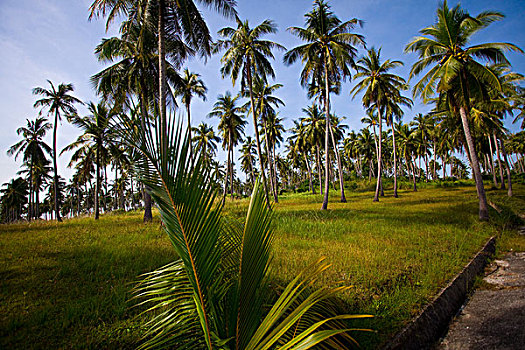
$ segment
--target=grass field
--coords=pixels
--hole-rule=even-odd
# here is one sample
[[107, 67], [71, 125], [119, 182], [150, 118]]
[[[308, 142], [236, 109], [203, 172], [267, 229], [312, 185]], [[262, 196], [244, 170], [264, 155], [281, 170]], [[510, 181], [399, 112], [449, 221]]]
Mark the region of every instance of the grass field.
[[[334, 190], [328, 211], [320, 212], [322, 197], [303, 194], [287, 194], [275, 208], [274, 226], [275, 230], [274, 253], [271, 272], [272, 287], [283, 286], [298, 271], [323, 255], [333, 264], [319, 284], [342, 283], [353, 286], [340, 300], [345, 312], [374, 314], [376, 318], [358, 325], [374, 328], [377, 332], [356, 335], [363, 348], [375, 349], [416, 313], [469, 259], [493, 235], [498, 235], [500, 250], [525, 250], [525, 238], [518, 236], [510, 227], [519, 223], [518, 213], [525, 211], [525, 186], [515, 186], [515, 196], [509, 199], [504, 191], [488, 190], [488, 199], [497, 204], [502, 213], [491, 210], [491, 222], [483, 223], [477, 222], [477, 202], [474, 187], [428, 187], [417, 192], [401, 191], [400, 198], [385, 197], [378, 203], [372, 203], [370, 192], [347, 192], [348, 203], [338, 203]], [[173, 260], [173, 250], [156, 217], [154, 223], [146, 225], [141, 224], [141, 212], [105, 215], [96, 223], [92, 218], [70, 219], [59, 225], [45, 222], [0, 226], [0, 349], [54, 348], [134, 348], [141, 333], [140, 322], [129, 298], [129, 291], [139, 276]], [[228, 201], [225, 208], [227, 215], [236, 218], [243, 217], [248, 200]]]

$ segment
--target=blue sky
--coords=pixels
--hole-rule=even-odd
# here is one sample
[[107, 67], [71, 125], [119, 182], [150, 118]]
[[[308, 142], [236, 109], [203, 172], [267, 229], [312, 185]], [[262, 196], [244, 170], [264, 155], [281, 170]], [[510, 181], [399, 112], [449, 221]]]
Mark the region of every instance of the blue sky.
[[[15, 129], [25, 124], [25, 118], [33, 119], [39, 112], [32, 107], [36, 99], [31, 93], [32, 88], [39, 86], [47, 88], [46, 78], [57, 84], [62, 82], [73, 83], [75, 87], [74, 95], [84, 101], [97, 101], [96, 96], [89, 82], [89, 77], [105, 67], [94, 58], [93, 51], [102, 38], [116, 35], [119, 29], [115, 26], [106, 34], [104, 20], [88, 21], [88, 8], [92, 1], [84, 0], [71, 1], [55, 0], [38, 1], [34, 0], [0, 0], [0, 112], [2, 124], [0, 131], [0, 184], [9, 181], [19, 169], [21, 161], [6, 155], [7, 149], [19, 139]], [[364, 27], [355, 30], [365, 36], [368, 46], [382, 47], [382, 57], [401, 60], [406, 64], [395, 72], [407, 78], [410, 67], [416, 58], [414, 54], [404, 54], [403, 49], [418, 30], [434, 22], [437, 0], [366, 0], [331, 0], [332, 9], [341, 20], [347, 20], [355, 17], [365, 21]], [[278, 26], [280, 32], [267, 38], [290, 48], [302, 43], [285, 29], [291, 26], [304, 26], [304, 14], [311, 10], [313, 1], [307, 0], [238, 0], [238, 11], [241, 18], [248, 19], [252, 27], [267, 19], [273, 19]], [[497, 10], [508, 16], [503, 20], [494, 24], [474, 37], [474, 42], [511, 42], [525, 49], [525, 20], [525, 1], [511, 0], [471, 0], [460, 2], [473, 16], [484, 10]], [[219, 94], [223, 94], [227, 89], [236, 94], [238, 87], [232, 87], [231, 81], [220, 77], [220, 54], [209, 59], [207, 63], [197, 60], [188, 61], [188, 67], [201, 75], [209, 90], [206, 102], [195, 99], [192, 105], [193, 126], [203, 121], [216, 126], [219, 122], [206, 117]], [[280, 116], [285, 118], [285, 127], [291, 127], [293, 120], [301, 116], [301, 109], [309, 104], [304, 91], [299, 84], [300, 63], [288, 67], [282, 64], [282, 52], [276, 52], [274, 67], [276, 74], [275, 82], [285, 86], [276, 93], [287, 105], [281, 109]], [[345, 123], [356, 131], [362, 127], [359, 121], [364, 114], [359, 98], [352, 100], [348, 94], [354, 82], [344, 84], [341, 96], [334, 96], [332, 107], [337, 115], [346, 117]], [[77, 130], [64, 120], [58, 129], [58, 148], [62, 149], [79, 135]], [[204, 14], [212, 33], [225, 26], [234, 26], [233, 22], [203, 8]], [[515, 71], [525, 74], [525, 55], [510, 53], [509, 57]], [[68, 178], [73, 171], [65, 168], [71, 155], [66, 153], [59, 158], [59, 174]], [[416, 100], [414, 108], [406, 113], [404, 121], [409, 121], [417, 112], [425, 113], [430, 109]], [[250, 122], [246, 129], [246, 135], [253, 135], [253, 126]], [[515, 132], [518, 128], [507, 120], [505, 125]], [[79, 114], [87, 114], [86, 109], [80, 106]], [[51, 132], [46, 139], [51, 145]]]

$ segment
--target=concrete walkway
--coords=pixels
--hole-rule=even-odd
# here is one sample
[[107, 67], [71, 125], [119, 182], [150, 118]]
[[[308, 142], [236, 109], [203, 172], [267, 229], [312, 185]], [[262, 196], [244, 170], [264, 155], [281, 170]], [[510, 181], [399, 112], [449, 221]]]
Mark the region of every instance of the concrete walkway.
[[440, 350], [472, 350], [476, 349], [519, 350], [525, 350], [525, 252], [519, 253], [508, 253], [503, 260], [496, 260], [488, 267], [484, 280], [488, 286], [476, 291], [460, 314], [451, 324], [447, 335], [436, 348]]

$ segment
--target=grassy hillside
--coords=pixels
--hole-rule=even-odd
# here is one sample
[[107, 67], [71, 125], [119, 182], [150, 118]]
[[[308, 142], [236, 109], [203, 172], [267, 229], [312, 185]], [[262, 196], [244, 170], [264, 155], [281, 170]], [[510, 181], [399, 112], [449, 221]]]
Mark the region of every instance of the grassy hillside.
[[[477, 202], [474, 187], [433, 188], [429, 187], [418, 192], [400, 191], [400, 198], [385, 197], [378, 203], [371, 203], [371, 192], [349, 192], [347, 204], [339, 203], [334, 192], [327, 212], [320, 212], [322, 197], [303, 194], [286, 195], [275, 208], [275, 239], [270, 284], [273, 289], [282, 286], [298, 271], [321, 256], [326, 256], [333, 266], [319, 283], [326, 284], [343, 283], [354, 287], [340, 298], [346, 312], [375, 314], [377, 318], [362, 325], [371, 326], [379, 332], [357, 335], [364, 348], [375, 348], [412, 316], [457, 272], [491, 235], [501, 235], [500, 246], [504, 249], [525, 250], [525, 239], [504, 228], [519, 221], [515, 214], [525, 209], [525, 186], [515, 186], [515, 197], [508, 199], [502, 191], [488, 190], [489, 199], [498, 205], [501, 213], [491, 210], [491, 223], [478, 223], [477, 218]], [[122, 213], [103, 216], [97, 223], [91, 218], [71, 219], [59, 225], [45, 222], [0, 226], [0, 348], [18, 349], [41, 348], [133, 348], [141, 332], [137, 311], [129, 300], [129, 290], [141, 275], [175, 259], [173, 250], [156, 217], [154, 223], [143, 226], [140, 213]], [[247, 200], [227, 201], [225, 210], [230, 217], [242, 218], [247, 206]]]

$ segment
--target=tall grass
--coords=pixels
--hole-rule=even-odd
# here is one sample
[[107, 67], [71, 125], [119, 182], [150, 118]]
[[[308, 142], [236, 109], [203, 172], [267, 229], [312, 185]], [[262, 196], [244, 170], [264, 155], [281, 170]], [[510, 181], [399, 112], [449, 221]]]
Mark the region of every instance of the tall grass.
[[[400, 198], [383, 197], [379, 203], [372, 203], [372, 193], [353, 191], [348, 194], [348, 204], [338, 203], [335, 191], [327, 211], [319, 211], [323, 197], [304, 194], [286, 194], [275, 208], [275, 237], [270, 286], [277, 290], [300, 270], [323, 255], [333, 265], [318, 283], [352, 285], [351, 289], [341, 297], [341, 307], [349, 313], [371, 313], [377, 315], [368, 325], [377, 330], [376, 334], [357, 335], [363, 348], [376, 348], [390, 335], [401, 327], [460, 269], [491, 235], [501, 235], [500, 249], [525, 250], [525, 239], [516, 235], [511, 226], [521, 224], [517, 214], [525, 209], [525, 185], [515, 186], [515, 196], [509, 199], [504, 191], [488, 190], [488, 197], [502, 212], [491, 211], [491, 223], [480, 223], [477, 219], [477, 201], [473, 187], [442, 187], [428, 185], [418, 192], [400, 191]], [[48, 348], [133, 348], [141, 333], [138, 311], [130, 307], [129, 290], [140, 274], [148, 272], [173, 260], [173, 250], [157, 218], [152, 224], [142, 225], [141, 212], [104, 216], [96, 223], [92, 218], [70, 219], [59, 225], [49, 222], [0, 226], [0, 349]], [[242, 217], [247, 208], [247, 200], [226, 201], [226, 211], [233, 217]]]

